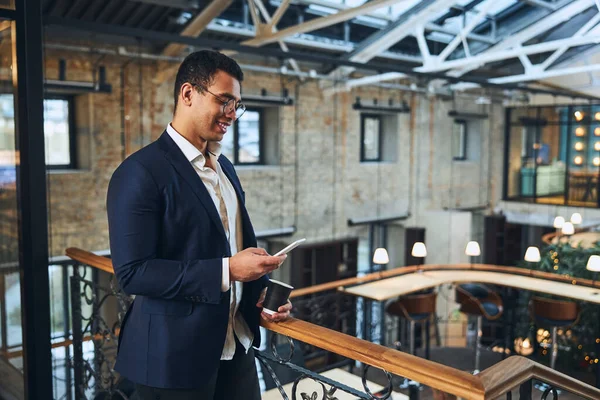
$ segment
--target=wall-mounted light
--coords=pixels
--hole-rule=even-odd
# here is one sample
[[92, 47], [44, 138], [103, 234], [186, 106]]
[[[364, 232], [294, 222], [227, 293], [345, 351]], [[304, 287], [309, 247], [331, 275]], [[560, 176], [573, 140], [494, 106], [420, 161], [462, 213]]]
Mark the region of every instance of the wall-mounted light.
[[600, 166], [600, 157], [594, 157], [593, 160], [593, 165], [596, 166]]
[[599, 121], [600, 121], [600, 112], [596, 112], [594, 116], [595, 119]]
[[455, 118], [466, 119], [487, 119], [489, 114], [485, 113], [470, 113], [460, 112], [453, 110], [452, 110], [448, 112], [448, 116], [450, 116]]
[[600, 127], [596, 127], [594, 130], [594, 135], [596, 136], [600, 136]]
[[582, 165], [583, 161], [583, 157], [579, 156], [576, 156], [574, 159], [574, 164], [577, 165]]
[[353, 105], [353, 109], [357, 110], [361, 110], [370, 111], [381, 113], [410, 113], [410, 108], [406, 102], [407, 101], [402, 101], [401, 104], [396, 105], [391, 101], [388, 102], [388, 105], [379, 105], [377, 99], [373, 99], [373, 104], [362, 104], [360, 97], [356, 97], [356, 101]]
[[578, 110], [574, 112], [574, 117], [576, 121], [582, 121], [585, 116], [585, 114], [581, 111]]
[[282, 91], [281, 96], [268, 95], [266, 89], [262, 89], [260, 95], [244, 95], [243, 98], [244, 103], [248, 104], [271, 105], [276, 105], [285, 106], [294, 104], [294, 99], [289, 96], [289, 92], [287, 88], [283, 88]]
[[574, 146], [575, 150], [580, 151], [582, 151], [584, 147], [584, 146], [583, 142], [576, 142]]
[[600, 151], [600, 142], [595, 142], [594, 147], [594, 148], [596, 151]]
[[575, 131], [575, 135], [579, 137], [585, 136], [585, 134], [586, 132], [584, 127], [577, 127]]

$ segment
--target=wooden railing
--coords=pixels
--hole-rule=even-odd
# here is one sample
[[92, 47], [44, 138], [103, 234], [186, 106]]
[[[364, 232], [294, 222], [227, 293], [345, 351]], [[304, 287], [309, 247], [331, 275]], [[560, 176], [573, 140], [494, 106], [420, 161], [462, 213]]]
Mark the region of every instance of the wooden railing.
[[[434, 389], [469, 400], [483, 400], [494, 399], [518, 387], [523, 383], [533, 379], [540, 380], [558, 389], [562, 389], [587, 399], [600, 399], [600, 390], [566, 375], [520, 356], [512, 356], [475, 375], [383, 346], [379, 345], [297, 319], [292, 318], [278, 323], [262, 321], [262, 326], [274, 332], [349, 358], [429, 386]], [[366, 282], [413, 272], [418, 268], [422, 270], [461, 270], [466, 269], [501, 272], [543, 278], [572, 283], [572, 278], [566, 278], [553, 274], [516, 268], [479, 264], [460, 264], [456, 265], [434, 265], [405, 267], [369, 274], [359, 278], [351, 278], [297, 290], [292, 295], [296, 297], [333, 289], [338, 287]], [[113, 274], [112, 264], [109, 259], [80, 249], [70, 248], [65, 251], [67, 256], [80, 263], [101, 269]], [[578, 280], [577, 284], [592, 286], [592, 281]]]

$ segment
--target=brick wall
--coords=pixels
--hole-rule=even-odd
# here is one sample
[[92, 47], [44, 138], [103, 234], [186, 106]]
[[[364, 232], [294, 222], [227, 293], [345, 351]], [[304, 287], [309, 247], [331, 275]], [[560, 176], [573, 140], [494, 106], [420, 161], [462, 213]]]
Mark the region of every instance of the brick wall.
[[[365, 228], [347, 227], [347, 218], [376, 217], [378, 208], [380, 216], [409, 213], [413, 215], [404, 225], [426, 226], [428, 244], [435, 246], [436, 240], [457, 230], [468, 236], [470, 226], [455, 226], [449, 218], [425, 218], [428, 212], [440, 212], [445, 208], [473, 206], [499, 201], [501, 189], [504, 109], [498, 104], [479, 106], [470, 98], [453, 101], [400, 91], [366, 87], [331, 96], [324, 96], [316, 80], [299, 81], [294, 78], [247, 71], [242, 93], [259, 94], [263, 87], [270, 93], [280, 93], [282, 82], [296, 100], [294, 106], [280, 107], [280, 165], [236, 168], [246, 191], [248, 208], [257, 231], [297, 225], [297, 236], [316, 241], [349, 236], [364, 236]], [[139, 86], [140, 67], [136, 59], [123, 68], [124, 59], [102, 60], [107, 69], [107, 80], [113, 86], [112, 94], [94, 94], [78, 96], [78, 131], [89, 138], [89, 168], [77, 171], [53, 172], [48, 175], [52, 254], [62, 254], [67, 246], [96, 250], [108, 248], [105, 196], [111, 174], [123, 159], [123, 154], [129, 154], [158, 137], [170, 119], [172, 111], [172, 80], [157, 85], [153, 80], [162, 66], [147, 61], [142, 67], [142, 87]], [[398, 114], [396, 160], [392, 162], [360, 163], [360, 113], [351, 108], [356, 95], [365, 100], [375, 98], [384, 104], [390, 98], [407, 100], [412, 109], [412, 114]], [[477, 160], [452, 161], [450, 144], [453, 119], [446, 114], [451, 108], [467, 112], [488, 112], [491, 118], [481, 123], [479, 130], [481, 153]], [[68, 54], [68, 79], [90, 80], [90, 55]], [[57, 59], [65, 54], [49, 53], [46, 74], [52, 78], [56, 73]]]

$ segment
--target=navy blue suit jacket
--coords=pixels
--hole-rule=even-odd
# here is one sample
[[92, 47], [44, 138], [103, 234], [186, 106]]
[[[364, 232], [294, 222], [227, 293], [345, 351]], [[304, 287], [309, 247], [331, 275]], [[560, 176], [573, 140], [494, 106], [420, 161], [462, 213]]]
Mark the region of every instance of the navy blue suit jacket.
[[[116, 277], [122, 289], [136, 297], [122, 324], [116, 370], [136, 383], [163, 388], [192, 388], [202, 386], [217, 369], [225, 339], [229, 312], [230, 292], [221, 292], [222, 270], [222, 258], [231, 256], [231, 250], [216, 208], [202, 181], [182, 152], [165, 131], [158, 140], [128, 157], [113, 174], [108, 188], [107, 205], [111, 253]], [[266, 285], [267, 276], [245, 284], [239, 309], [254, 335], [254, 346], [260, 342], [259, 327], [260, 310], [255, 306], [261, 291]], [[244, 193], [233, 166], [226, 157], [221, 156], [218, 161], [237, 193], [243, 228], [243, 248], [256, 247], [256, 239], [244, 202]]]

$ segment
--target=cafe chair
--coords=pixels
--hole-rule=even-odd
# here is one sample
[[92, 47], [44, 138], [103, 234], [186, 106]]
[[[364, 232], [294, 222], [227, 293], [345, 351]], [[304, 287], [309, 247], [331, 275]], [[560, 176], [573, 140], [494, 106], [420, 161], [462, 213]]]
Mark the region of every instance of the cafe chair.
[[483, 318], [489, 321], [493, 321], [498, 319], [502, 316], [503, 310], [503, 303], [501, 297], [495, 292], [483, 284], [468, 283], [466, 284], [457, 285], [456, 290], [456, 302], [460, 304], [460, 311], [468, 316], [472, 316], [476, 317], [477, 325], [477, 334], [475, 346], [475, 360], [474, 373], [480, 372], [480, 362], [481, 348], [482, 328]]
[[533, 296], [529, 304], [529, 309], [531, 317], [538, 326], [551, 328], [551, 342], [552, 350], [550, 362], [550, 367], [554, 370], [558, 353], [557, 332], [559, 328], [566, 331], [578, 323], [581, 312], [579, 305], [575, 302], [566, 300], [556, 300], [537, 296]]
[[412, 294], [401, 297], [386, 305], [386, 311], [389, 315], [406, 319], [410, 325], [410, 336], [409, 340], [410, 354], [415, 354], [415, 327], [417, 323], [422, 323], [427, 322], [430, 318], [435, 313], [437, 293], [435, 292]]

